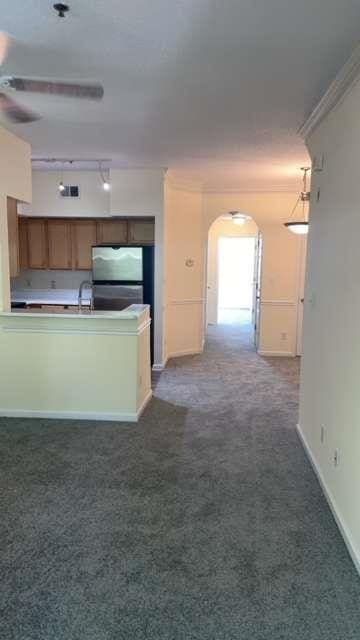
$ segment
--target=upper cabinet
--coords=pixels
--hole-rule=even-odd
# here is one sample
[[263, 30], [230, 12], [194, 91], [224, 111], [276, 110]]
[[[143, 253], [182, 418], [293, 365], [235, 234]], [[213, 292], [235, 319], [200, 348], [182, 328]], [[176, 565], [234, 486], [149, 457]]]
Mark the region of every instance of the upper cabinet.
[[91, 270], [92, 266], [92, 246], [97, 244], [96, 233], [96, 221], [87, 219], [88, 220], [72, 220], [72, 227], [73, 251], [73, 268], [80, 270]]
[[18, 225], [17, 202], [14, 198], [8, 197], [7, 200], [7, 212], [8, 228], [9, 250], [9, 267], [10, 277], [14, 277], [18, 275], [20, 270], [19, 257], [19, 232]]
[[61, 269], [92, 270], [92, 246], [99, 244], [124, 244], [141, 245], [154, 244], [155, 221], [151, 218], [112, 219], [78, 218], [47, 218], [17, 217], [16, 201], [8, 203], [10, 267], [12, 276], [18, 274], [20, 269]]
[[49, 260], [48, 265], [49, 269], [72, 269], [72, 253], [71, 230], [71, 222], [66, 220], [52, 219], [48, 219], [48, 250]]
[[28, 269], [44, 269], [48, 267], [48, 254], [47, 231], [47, 225], [46, 220], [42, 219], [31, 218], [27, 220], [28, 251]]
[[28, 269], [29, 264], [28, 261], [28, 245], [27, 222], [26, 218], [19, 217], [18, 220], [19, 244], [19, 266], [20, 270]]
[[97, 220], [97, 243], [102, 244], [111, 244], [115, 243], [122, 244], [127, 243], [128, 234], [127, 227], [127, 220]]
[[128, 244], [154, 244], [155, 236], [155, 227], [154, 220], [150, 219], [145, 220], [143, 219], [137, 219], [133, 218], [128, 220]]

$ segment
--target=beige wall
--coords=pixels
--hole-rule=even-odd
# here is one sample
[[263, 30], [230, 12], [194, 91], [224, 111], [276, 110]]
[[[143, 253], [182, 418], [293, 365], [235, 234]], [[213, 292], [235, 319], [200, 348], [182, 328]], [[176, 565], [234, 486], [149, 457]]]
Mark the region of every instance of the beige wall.
[[202, 224], [202, 193], [187, 191], [175, 188], [167, 182], [165, 186], [165, 286], [166, 313], [165, 350], [167, 358], [177, 355], [201, 352], [203, 347], [204, 332], [203, 327], [205, 272], [205, 246], [203, 241]]
[[296, 356], [298, 306], [300, 297], [299, 284], [301, 265], [301, 239], [287, 230], [282, 224], [287, 220], [299, 193], [257, 192], [259, 193], [212, 193], [204, 194], [203, 211], [203, 232], [206, 239], [210, 227], [218, 216], [232, 210], [236, 210], [251, 216], [257, 225], [262, 236], [263, 246], [261, 277], [261, 306], [259, 352], [264, 355]]
[[258, 227], [252, 220], [248, 220], [241, 226], [233, 223], [232, 220], [227, 220], [220, 217], [213, 222], [209, 230], [207, 260], [207, 278], [206, 301], [206, 318], [207, 324], [216, 324], [218, 312], [218, 245], [220, 237], [254, 237], [258, 235]]
[[31, 186], [31, 150], [29, 144], [12, 134], [0, 126], [0, 311], [6, 309], [10, 309], [10, 290], [9, 267], [8, 239], [7, 218], [7, 195], [22, 201], [30, 201], [32, 193]]
[[[359, 81], [346, 95], [339, 105], [322, 122], [307, 141], [312, 156], [324, 153], [324, 171], [314, 174], [308, 253], [308, 271], [305, 299], [303, 357], [301, 381], [300, 430], [356, 563], [360, 571], [360, 410], [359, 399], [360, 359], [359, 325], [360, 307], [359, 285], [360, 255], [359, 247], [360, 229], [359, 157], [360, 149], [360, 122], [359, 118], [360, 86]], [[339, 465], [334, 464], [334, 452], [339, 451]], [[320, 188], [320, 201], [315, 201]], [[321, 428], [325, 429], [322, 443]]]

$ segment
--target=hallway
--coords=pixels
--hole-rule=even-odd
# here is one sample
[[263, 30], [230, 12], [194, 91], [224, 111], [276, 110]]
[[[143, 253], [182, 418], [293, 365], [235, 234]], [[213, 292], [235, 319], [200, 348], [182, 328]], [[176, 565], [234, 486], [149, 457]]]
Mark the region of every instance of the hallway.
[[305, 640], [358, 640], [360, 625], [360, 582], [296, 434], [299, 362], [295, 359], [263, 359], [254, 352], [247, 327], [223, 326], [211, 327], [204, 355], [172, 360], [157, 380], [154, 399], [137, 425], [93, 422], [0, 419], [2, 510], [0, 544], [5, 566], [1, 568], [2, 640], [69, 640]]

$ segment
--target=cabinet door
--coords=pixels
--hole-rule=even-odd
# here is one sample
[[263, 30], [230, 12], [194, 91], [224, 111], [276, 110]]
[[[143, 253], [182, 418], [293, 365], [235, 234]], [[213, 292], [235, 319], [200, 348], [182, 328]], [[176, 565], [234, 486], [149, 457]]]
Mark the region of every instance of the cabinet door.
[[97, 225], [97, 243], [112, 244], [118, 243], [121, 244], [127, 243], [127, 220], [106, 220], [102, 221], [98, 220]]
[[10, 277], [14, 277], [18, 275], [20, 270], [19, 261], [19, 236], [18, 225], [17, 202], [14, 198], [7, 197], [7, 202], [8, 235], [9, 253], [9, 267]]
[[155, 234], [155, 224], [153, 220], [143, 220], [129, 219], [128, 222], [129, 238], [128, 240], [129, 244], [154, 244]]
[[27, 220], [21, 217], [18, 220], [19, 242], [19, 262], [20, 270], [24, 270], [28, 269], [28, 241]]
[[48, 237], [49, 259], [49, 269], [71, 269], [72, 265], [71, 229], [70, 222], [65, 220], [54, 220], [48, 219]]
[[48, 257], [47, 234], [46, 221], [42, 219], [36, 220], [38, 219], [28, 219], [27, 223], [28, 239], [28, 269], [46, 269], [48, 265]]
[[96, 220], [77, 220], [72, 223], [73, 255], [73, 268], [80, 270], [91, 270], [92, 266], [92, 246], [96, 244]]

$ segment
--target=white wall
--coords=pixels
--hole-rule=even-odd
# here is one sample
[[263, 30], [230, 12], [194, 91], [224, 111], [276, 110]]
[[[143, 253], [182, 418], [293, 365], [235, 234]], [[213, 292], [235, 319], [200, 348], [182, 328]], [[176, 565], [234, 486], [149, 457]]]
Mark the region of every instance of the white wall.
[[220, 237], [255, 237], [258, 233], [257, 225], [251, 220], [246, 221], [245, 224], [240, 226], [235, 224], [230, 220], [219, 218], [214, 221], [209, 230], [209, 235], [207, 259], [207, 290], [206, 319], [208, 324], [216, 324], [218, 312], [218, 245]]
[[24, 205], [18, 210], [25, 215], [73, 217], [92, 216], [99, 217], [109, 215], [110, 209], [110, 193], [104, 191], [99, 173], [95, 171], [63, 171], [63, 184], [80, 185], [80, 198], [65, 198], [61, 196], [58, 187], [61, 176], [59, 171], [46, 171], [34, 170], [32, 174], [33, 188], [33, 196], [31, 205]]
[[9, 196], [22, 201], [31, 201], [31, 150], [29, 144], [12, 134], [0, 126], [0, 311], [5, 309], [10, 309], [10, 288], [9, 265], [8, 237], [7, 218], [7, 197]]
[[[303, 354], [300, 407], [300, 429], [360, 571], [360, 412], [359, 395], [360, 361], [359, 323], [360, 311], [360, 253], [359, 249], [360, 227], [359, 159], [360, 149], [360, 83], [358, 82], [347, 94], [341, 103], [321, 123], [307, 142], [312, 156], [324, 153], [325, 161], [323, 172], [313, 174], [313, 182], [308, 251], [308, 271], [305, 300]], [[339, 450], [339, 465], [334, 466], [334, 453]], [[320, 442], [322, 426], [325, 430], [324, 442]], [[316, 201], [318, 189], [320, 189], [320, 201]]]

